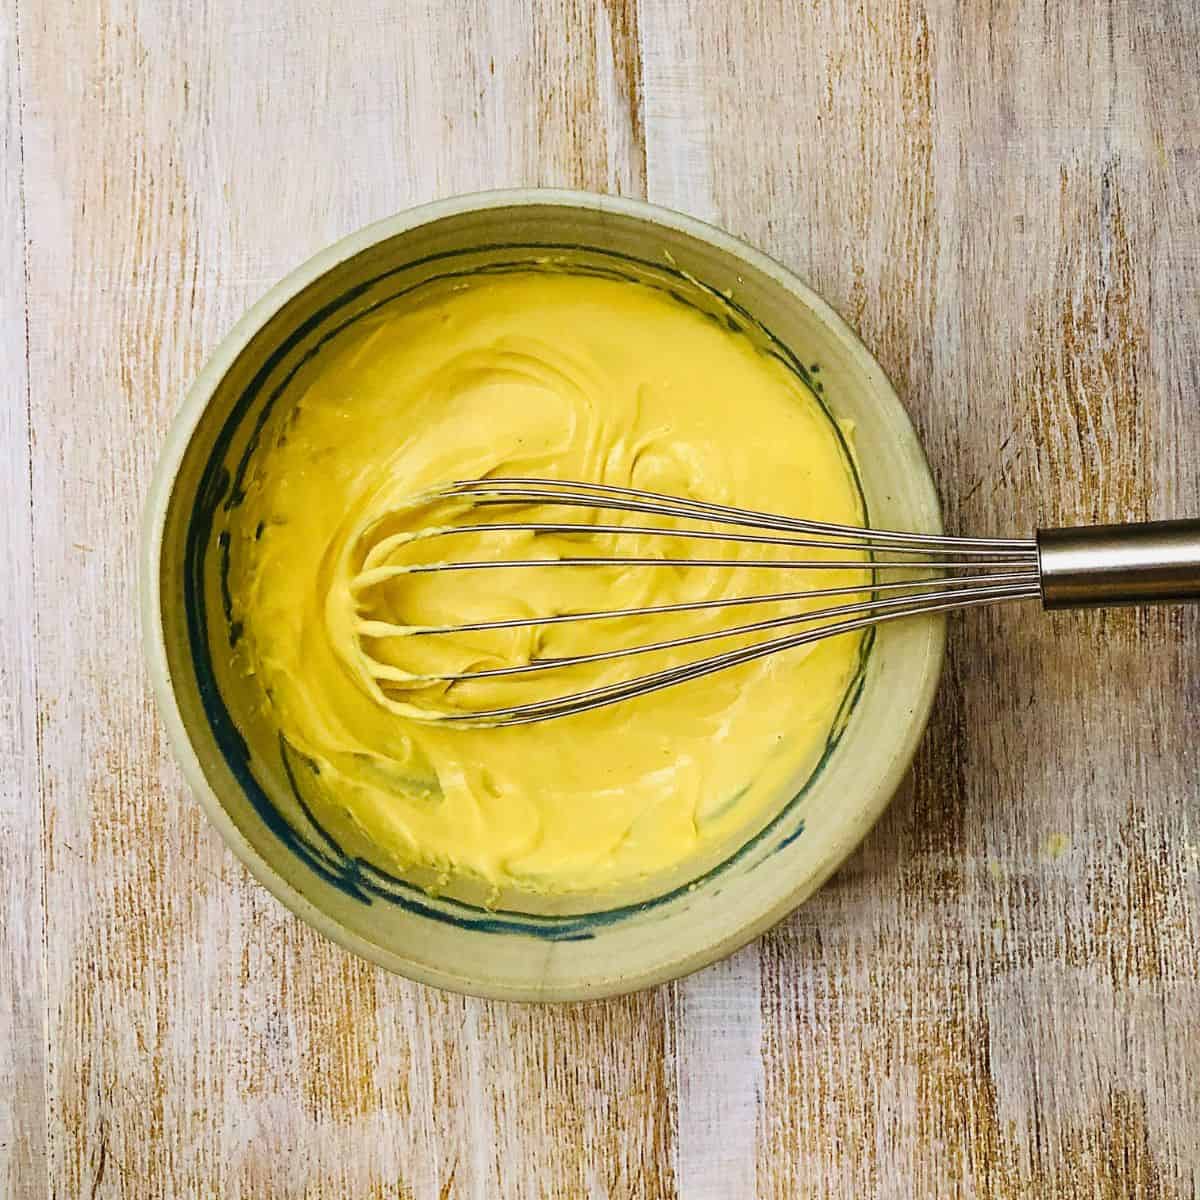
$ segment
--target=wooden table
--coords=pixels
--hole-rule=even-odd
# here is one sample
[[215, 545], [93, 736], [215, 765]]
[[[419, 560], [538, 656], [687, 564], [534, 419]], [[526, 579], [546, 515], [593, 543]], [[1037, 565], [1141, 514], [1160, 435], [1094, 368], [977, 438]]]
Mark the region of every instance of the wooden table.
[[189, 379], [245, 306], [313, 251], [365, 222], [434, 196], [504, 185], [564, 185], [643, 196], [715, 221], [794, 266], [856, 326], [895, 381], [927, 444], [954, 529], [1023, 534], [1040, 522], [1200, 514], [1200, 9], [1192, 1], [570, 0], [271, 0], [0, 0], [0, 1109], [0, 1196], [23, 1197], [1179, 1197], [1200, 1195], [1200, 629], [1197, 610], [1045, 618], [1026, 607], [958, 619], [938, 708], [911, 780], [863, 847], [816, 900], [735, 959], [676, 985], [613, 1002], [542, 1010], [459, 999], [390, 977], [319, 939], [249, 879], [184, 792], [164, 745], [140, 661], [135, 614], [137, 516], [151, 466]]

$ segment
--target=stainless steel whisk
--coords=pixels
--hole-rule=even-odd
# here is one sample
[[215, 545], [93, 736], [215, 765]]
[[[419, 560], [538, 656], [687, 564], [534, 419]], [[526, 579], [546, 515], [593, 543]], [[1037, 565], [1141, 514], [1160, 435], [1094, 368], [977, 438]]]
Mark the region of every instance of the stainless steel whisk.
[[[605, 512], [633, 513], [685, 523], [684, 528], [575, 521], [488, 521], [432, 527], [419, 533], [424, 538], [506, 531], [594, 536], [645, 534], [692, 541], [795, 548], [796, 559], [750, 559], [584, 555], [556, 558], [453, 560], [377, 569], [377, 575], [609, 566], [770, 568], [803, 571], [843, 568], [865, 571], [872, 578], [858, 584], [649, 606], [406, 628], [407, 635], [422, 637], [798, 601], [825, 600], [867, 594], [867, 598], [681, 637], [567, 657], [537, 659], [509, 666], [422, 678], [449, 684], [554, 670], [805, 625], [816, 625], [627, 679], [524, 703], [477, 712], [440, 711], [430, 717], [475, 726], [516, 726], [572, 715], [627, 700], [806, 644], [898, 619], [1016, 600], [1040, 599], [1046, 609], [1200, 600], [1200, 520], [1041, 530], [1031, 539], [988, 539], [928, 535], [811, 521], [617, 486], [532, 478], [462, 480], [423, 500], [428, 503], [466, 500], [472, 509], [531, 504]], [[805, 549], [865, 552], [867, 559], [839, 560], [804, 558]], [[934, 572], [919, 579], [895, 579], [895, 571]]]

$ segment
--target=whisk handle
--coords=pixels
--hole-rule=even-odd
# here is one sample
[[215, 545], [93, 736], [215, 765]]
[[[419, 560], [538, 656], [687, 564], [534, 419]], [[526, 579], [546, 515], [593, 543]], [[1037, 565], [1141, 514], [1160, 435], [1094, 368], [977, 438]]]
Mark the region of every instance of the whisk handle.
[[1200, 519], [1039, 530], [1037, 536], [1043, 605], [1047, 609], [1056, 609], [1200, 601]]

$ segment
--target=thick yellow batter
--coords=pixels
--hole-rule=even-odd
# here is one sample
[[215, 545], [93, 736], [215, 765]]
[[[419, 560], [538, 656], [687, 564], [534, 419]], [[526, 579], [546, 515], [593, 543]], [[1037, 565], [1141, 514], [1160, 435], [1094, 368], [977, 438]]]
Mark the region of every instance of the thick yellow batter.
[[[861, 648], [855, 635], [784, 653], [632, 702], [561, 720], [509, 730], [466, 729], [410, 718], [411, 709], [475, 711], [600, 684], [733, 647], [735, 640], [583, 668], [452, 686], [413, 684], [410, 676], [478, 669], [674, 637], [800, 610], [802, 603], [472, 634], [412, 637], [397, 627], [667, 603], [858, 582], [846, 569], [797, 574], [774, 568], [566, 567], [410, 576], [377, 568], [437, 559], [557, 557], [585, 553], [713, 557], [715, 546], [635, 535], [603, 540], [544, 534], [464, 535], [411, 542], [396, 534], [447, 521], [522, 519], [646, 524], [645, 516], [542, 509], [461, 511], [412, 507], [413, 496], [463, 477], [521, 475], [603, 482], [846, 523], [862, 521], [858, 494], [838, 432], [806, 387], [785, 367], [712, 319], [646, 285], [531, 270], [429, 287], [352, 326], [314, 360], [269, 426], [250, 473], [245, 503], [230, 514], [232, 619], [242, 624], [237, 667], [254, 678], [269, 720], [312, 766], [325, 820], [356, 831], [381, 865], [558, 894], [593, 892], [670, 869], [755, 823], [816, 762], [854, 673]], [[786, 557], [782, 549], [743, 546], [720, 549], [733, 558]]]

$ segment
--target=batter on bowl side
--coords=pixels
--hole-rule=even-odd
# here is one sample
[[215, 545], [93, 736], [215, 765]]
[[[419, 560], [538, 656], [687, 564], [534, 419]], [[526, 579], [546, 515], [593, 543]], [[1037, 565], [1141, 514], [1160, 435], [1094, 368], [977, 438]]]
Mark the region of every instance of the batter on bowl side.
[[561, 567], [413, 575], [378, 568], [441, 559], [542, 558], [588, 554], [793, 559], [787, 548], [690, 543], [636, 534], [582, 541], [578, 535], [498, 533], [409, 541], [403, 534], [429, 525], [482, 520], [586, 521], [646, 525], [645, 515], [529, 506], [518, 509], [421, 508], [412, 498], [457, 480], [491, 475], [556, 478], [619, 485], [840, 523], [862, 524], [860, 496], [840, 432], [802, 380], [745, 336], [648, 284], [531, 269], [429, 285], [350, 325], [299, 373], [263, 431], [239, 506], [228, 513], [230, 619], [239, 629], [236, 666], [257, 688], [266, 717], [313, 771], [316, 815], [335, 829], [352, 829], [380, 866], [550, 894], [593, 893], [668, 871], [753, 824], [816, 764], [859, 664], [860, 636], [845, 636], [782, 653], [627, 703], [569, 718], [511, 729], [470, 729], [412, 716], [500, 707], [607, 683], [741, 645], [736, 639], [581, 667], [450, 686], [412, 679], [659, 641], [820, 606], [801, 602], [415, 638], [403, 628], [857, 584], [865, 574], [842, 565], [805, 573], [770, 567]]

